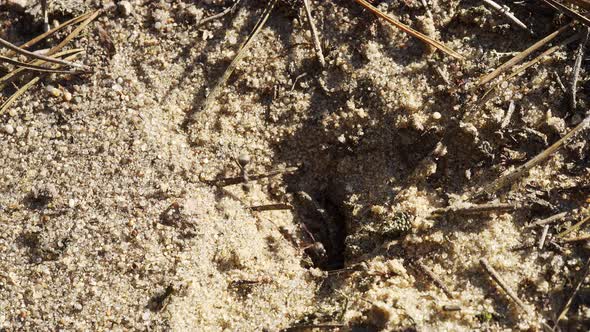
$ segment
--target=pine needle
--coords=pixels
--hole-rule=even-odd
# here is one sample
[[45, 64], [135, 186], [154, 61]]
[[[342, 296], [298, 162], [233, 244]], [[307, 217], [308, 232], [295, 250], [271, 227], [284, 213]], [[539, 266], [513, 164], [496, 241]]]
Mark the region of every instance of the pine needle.
[[560, 3], [553, 0], [542, 0], [546, 3], [556, 8], [567, 16], [578, 21], [583, 24], [589, 27], [590, 27], [590, 19], [587, 18], [575, 11]]
[[84, 66], [80, 64], [74, 63], [68, 61], [47, 56], [22, 49], [15, 45], [1, 38], [0, 39], [0, 45], [5, 47], [19, 54], [20, 54], [37, 59], [42, 60], [53, 63], [73, 67], [84, 68]]
[[56, 69], [45, 67], [40, 66], [33, 64], [21, 62], [13, 59], [2, 56], [0, 56], [0, 62], [8, 63], [26, 69], [34, 71], [54, 73], [67, 74], [77, 74], [82, 73], [85, 71], [73, 70], [68, 70]]
[[[4, 114], [10, 106], [14, 105], [14, 102], [34, 85], [41, 80], [41, 78], [48, 74], [44, 74], [37, 76], [30, 80], [30, 81], [20, 88], [5, 101], [0, 107], [0, 115]], [[76, 53], [65, 58], [68, 61], [73, 60], [84, 50], [80, 49], [69, 51], [68, 52], [76, 51]], [[56, 69], [60, 65], [53, 65]]]
[[[204, 112], [209, 109], [221, 92], [223, 87], [240, 62], [246, 54], [247, 49], [250, 47], [257, 34], [261, 31], [278, 0], [271, 0], [268, 4], [254, 28], [246, 40], [241, 45], [236, 55], [224, 73], [215, 84], [215, 85], [207, 97], [202, 107], [201, 111]], [[194, 121], [195, 117], [198, 113], [193, 115], [191, 120]]]
[[465, 59], [464, 57], [455, 51], [436, 40], [435, 40], [428, 36], [402, 23], [385, 13], [380, 10], [367, 1], [365, 0], [354, 0], [359, 4], [378, 16], [385, 20], [390, 24], [394, 26], [427, 44], [438, 49], [444, 53], [450, 56], [461, 60]]
[[503, 64], [492, 72], [483, 76], [478, 80], [477, 84], [481, 85], [485, 84], [489, 82], [522, 61], [528, 56], [552, 40], [560, 34], [572, 26], [568, 24], [540, 40], [525, 50], [521, 52]]

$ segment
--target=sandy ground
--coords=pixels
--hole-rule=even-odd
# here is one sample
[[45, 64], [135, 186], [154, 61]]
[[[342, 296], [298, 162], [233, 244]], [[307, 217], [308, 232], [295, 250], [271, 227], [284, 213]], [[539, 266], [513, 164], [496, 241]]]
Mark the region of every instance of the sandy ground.
[[[508, 202], [519, 209], [473, 215], [432, 216], [434, 210], [467, 201], [469, 192], [530, 159], [584, 119], [588, 101], [585, 64], [581, 72], [576, 110], [568, 106], [569, 94], [560, 88], [560, 80], [568, 87], [578, 41], [565, 46], [515, 79], [505, 82], [490, 102], [477, 104], [486, 88], [477, 88], [475, 80], [569, 21], [550, 8], [528, 2], [508, 3], [516, 15], [526, 20], [532, 33], [517, 28], [478, 1], [427, 1], [427, 11], [420, 1], [378, 1], [380, 9], [451, 47], [467, 58], [464, 62], [454, 60], [387, 25], [352, 1], [311, 1], [327, 62], [325, 69], [319, 66], [304, 13], [298, 1], [281, 2], [211, 108], [200, 108], [264, 9], [264, 2], [243, 1], [236, 13], [200, 26], [198, 22], [229, 7], [230, 1], [131, 1], [131, 13], [122, 13], [120, 5], [95, 1], [66, 0], [50, 2], [50, 20], [60, 22], [97, 8], [109, 8], [69, 47], [86, 49], [79, 61], [93, 68], [92, 74], [75, 76], [47, 75], [0, 118], [0, 331], [102, 330], [245, 331], [305, 330], [304, 326], [361, 331], [390, 330], [540, 330], [543, 323], [552, 325], [577, 281], [589, 252], [584, 242], [561, 244], [552, 239], [588, 213], [590, 162], [587, 130], [513, 186], [479, 202]], [[33, 2], [12, 3], [0, 2], [0, 36], [18, 45], [42, 32], [39, 6]], [[583, 330], [590, 321], [590, 305], [586, 283], [561, 326], [566, 330]], [[240, 176], [238, 161], [249, 155], [249, 176], [293, 167], [298, 171], [224, 187], [214, 186], [215, 179]], [[525, 228], [528, 223], [568, 210], [569, 216], [550, 228], [546, 248], [536, 249], [542, 228]], [[479, 259], [485, 258], [524, 303], [524, 309], [515, 304], [482, 269]], [[294, 207], [288, 210], [257, 211], [251, 207], [280, 203]], [[35, 49], [52, 47], [72, 29], [58, 33]], [[449, 291], [437, 286], [420, 266], [436, 275]], [[511, 100], [517, 107], [503, 127]], [[9, 86], [3, 92], [6, 98], [15, 90]], [[557, 41], [575, 33], [568, 29]], [[14, 82], [19, 87], [32, 76]], [[326, 255], [317, 254], [320, 243]]]

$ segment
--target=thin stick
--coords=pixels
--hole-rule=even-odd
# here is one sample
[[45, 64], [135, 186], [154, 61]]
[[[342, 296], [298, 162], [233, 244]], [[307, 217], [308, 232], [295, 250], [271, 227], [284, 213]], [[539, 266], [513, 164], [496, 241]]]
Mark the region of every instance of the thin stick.
[[521, 21], [512, 13], [511, 14], [510, 8], [506, 6], [502, 6], [491, 0], [483, 0], [484, 2], [502, 14], [511, 21], [515, 23], [518, 26], [528, 31], [528, 27]]
[[359, 4], [378, 16], [385, 20], [390, 24], [394, 26], [416, 38], [427, 44], [440, 50], [450, 56], [460, 60], [464, 60], [464, 57], [455, 51], [440, 42], [435, 40], [420, 32], [415, 30], [408, 26], [402, 23], [378, 9], [369, 2], [365, 0], [354, 0]]
[[545, 225], [543, 229], [543, 231], [540, 240], [539, 239], [538, 249], [541, 250], [543, 249], [548, 232], [549, 228], [549, 225]]
[[525, 228], [531, 228], [539, 226], [544, 226], [558, 221], [564, 218], [568, 215], [568, 212], [562, 212], [557, 214], [541, 220], [539, 220], [529, 225], [525, 226]]
[[572, 110], [576, 110], [577, 102], [576, 96], [577, 92], [577, 85], [579, 77], [579, 74], [583, 60], [589, 36], [590, 31], [588, 27], [584, 27], [583, 38], [576, 52], [576, 58], [573, 71], [572, 77], [570, 99], [570, 106]]
[[[221, 92], [223, 86], [229, 78], [241, 60], [246, 55], [246, 51], [251, 45], [256, 36], [261, 30], [265, 24], [270, 14], [277, 2], [277, 0], [270, 0], [264, 11], [255, 26], [253, 30], [248, 37], [242, 44], [239, 49], [237, 54], [223, 74], [215, 84], [212, 90], [207, 97], [202, 107], [201, 111], [204, 112], [208, 110]], [[191, 118], [191, 122], [194, 122], [198, 113], [195, 113]]]
[[[9, 107], [22, 95], [35, 84], [40, 81], [40, 79], [47, 74], [37, 76], [30, 80], [30, 81], [20, 88], [3, 103], [0, 107], [0, 115], [4, 114]], [[80, 51], [64, 59], [68, 60], [73, 60], [76, 58]]]
[[325, 60], [322, 49], [317, 30], [312, 16], [310, 7], [309, 0], [303, 0], [304, 4], [305, 11], [312, 35], [314, 47], [316, 52], [316, 55], [321, 66], [321, 67], [325, 67]]
[[590, 20], [584, 16], [573, 10], [556, 1], [552, 0], [542, 0], [546, 3], [556, 8], [561, 11], [567, 16], [578, 21], [583, 24], [590, 27]]
[[280, 203], [275, 203], [277, 204], [273, 204], [254, 206], [249, 207], [253, 211], [260, 212], [264, 211], [281, 210], [292, 210], [293, 206], [288, 204]]
[[442, 290], [449, 299], [453, 299], [454, 298], [452, 293], [440, 278], [437, 276], [420, 261], [420, 260], [415, 263], [415, 265], [421, 270], [432, 280], [434, 284]]
[[558, 238], [562, 238], [567, 235], [577, 230], [583, 225], [587, 222], [590, 221], [590, 215], [589, 215], [583, 219], [579, 222], [562, 232], [557, 235]]
[[590, 240], [590, 235], [582, 235], [582, 236], [571, 238], [561, 240], [560, 243], [567, 243], [582, 242]]
[[493, 267], [488, 263], [486, 259], [481, 258], [479, 262], [483, 268], [491, 277], [518, 306], [524, 311], [529, 314], [531, 313], [528, 307], [520, 300], [516, 294], [505, 282]]
[[85, 66], [80, 64], [69, 62], [64, 60], [51, 57], [32, 52], [22, 49], [15, 45], [1, 38], [0, 39], [0, 45], [5, 47], [17, 53], [25, 55], [34, 58], [44, 60], [48, 62], [69, 66], [81, 68], [85, 68]]
[[535, 43], [525, 50], [521, 52], [503, 64], [492, 72], [483, 76], [478, 80], [477, 84], [480, 85], [486, 84], [498, 76], [523, 60], [528, 56], [552, 40], [560, 34], [571, 27], [571, 23], [560, 28], [556, 31], [552, 33]]
[[590, 122], [590, 114], [584, 120], [562, 138], [530, 160], [517, 168], [512, 172], [502, 176], [484, 187], [473, 195], [473, 198], [479, 197], [485, 194], [492, 194], [504, 187], [514, 182], [525, 175], [528, 174], [529, 170], [543, 162], [567, 143], [577, 134], [583, 130]]
[[233, 5], [226, 9], [220, 13], [213, 15], [203, 19], [198, 23], [198, 27], [199, 27], [211, 21], [216, 20], [222, 18], [227, 15], [234, 12], [236, 9], [241, 0], [236, 0]]
[[45, 72], [55, 73], [68, 74], [77, 74], [85, 72], [78, 70], [71, 71], [73, 70], [65, 70], [49, 68], [27, 63], [22, 62], [8, 58], [0, 55], [0, 62], [4, 62], [30, 70], [34, 71]]
[[586, 263], [582, 272], [581, 273], [580, 278], [577, 284], [572, 293], [566, 302], [563, 308], [557, 318], [554, 326], [552, 331], [555, 331], [558, 326], [559, 322], [564, 318], [569, 310], [572, 303], [577, 293], [588, 275], [590, 271], [590, 257], [586, 262]]
[[513, 211], [518, 207], [513, 204], [507, 203], [488, 203], [484, 204], [470, 204], [455, 206], [450, 206], [445, 208], [441, 208], [433, 211], [432, 214], [434, 216], [439, 216], [445, 214], [477, 214], [491, 212], [502, 212]]
[[554, 53], [566, 45], [580, 38], [582, 34], [575, 34], [548, 49], [533, 59], [524, 64], [517, 68], [508, 76], [498, 81], [493, 87], [486, 91], [482, 97], [479, 101], [479, 104], [483, 105], [491, 98], [498, 89], [503, 81], [507, 81], [515, 77], [522, 72], [536, 64], [546, 59], [545, 58]]
[[[250, 175], [248, 178], [249, 181], [255, 181], [260, 179], [265, 178], [271, 177], [284, 174], [288, 174], [296, 172], [300, 168], [296, 167], [286, 167], [288, 168], [274, 170], [267, 173], [255, 175]], [[245, 182], [243, 176], [224, 178], [216, 181], [206, 180], [202, 180], [205, 182], [214, 185], [218, 187], [223, 187], [231, 185], [240, 184]]]
[[[69, 20], [50, 30], [39, 35], [28, 41], [23, 44], [19, 45], [19, 48], [24, 49], [28, 48], [36, 44], [47, 37], [71, 25], [76, 24], [86, 19], [91, 13], [89, 12]], [[17, 52], [10, 50], [4, 55], [8, 57], [13, 55]]]

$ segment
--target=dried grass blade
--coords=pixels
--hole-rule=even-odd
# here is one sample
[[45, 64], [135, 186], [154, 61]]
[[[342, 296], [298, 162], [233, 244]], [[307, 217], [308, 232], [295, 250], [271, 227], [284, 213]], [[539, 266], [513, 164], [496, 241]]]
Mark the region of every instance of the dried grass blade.
[[382, 18], [392, 25], [420, 40], [429, 45], [436, 48], [445, 53], [455, 58], [460, 60], [465, 59], [463, 56], [440, 42], [435, 40], [420, 32], [415, 30], [408, 26], [400, 22], [392, 17], [381, 11], [366, 0], [354, 0], [359, 4], [369, 10], [376, 15]]
[[57, 45], [51, 48], [47, 54], [52, 55], [57, 52], [58, 52], [73, 39], [79, 35], [88, 25], [100, 15], [103, 11], [102, 9], [98, 9], [90, 14], [86, 19], [63, 40]]
[[503, 64], [492, 72], [483, 76], [478, 80], [477, 84], [482, 85], [487, 83], [517, 64], [523, 60], [528, 56], [552, 40], [561, 33], [571, 27], [571, 24], [569, 24], [564, 26], [540, 40], [525, 50], [521, 52]]
[[[263, 12], [260, 18], [256, 24], [253, 30], [248, 37], [242, 44], [239, 49], [238, 52], [224, 73], [215, 84], [215, 85], [207, 97], [202, 107], [201, 111], [203, 112], [210, 108], [212, 104], [221, 92], [223, 86], [229, 78], [241, 60], [245, 55], [247, 50], [252, 43], [257, 34], [261, 31], [278, 0], [271, 0]], [[194, 117], [199, 113], [194, 113], [192, 119], [194, 121]]]
[[[0, 77], [0, 90], [3, 90], [9, 82], [26, 69], [23, 68], [18, 68], [8, 73], [2, 77]], [[60, 57], [81, 52], [84, 50], [82, 49], [74, 49], [52, 54], [56, 57]], [[29, 65], [33, 65], [37, 66], [47, 63], [43, 60], [35, 60], [28, 63]]]
[[564, 231], [558, 234], [557, 237], [562, 238], [563, 238], [567, 235], [577, 230], [583, 225], [589, 221], [590, 221], [590, 215], [585, 218], [581, 220], [581, 221], [570, 227]]
[[578, 21], [583, 24], [589, 27], [590, 27], [590, 19], [589, 19], [575, 11], [560, 3], [556, 1], [552, 0], [542, 0], [546, 3], [552, 6], [553, 6], [562, 12], [567, 16]]
[[[30, 81], [20, 88], [3, 103], [0, 107], [0, 115], [4, 114], [9, 107], [13, 105], [13, 103], [29, 89], [38, 82], [39, 82], [42, 77], [48, 74], [43, 74], [38, 76], [37, 76], [30, 80]], [[69, 60], [74, 60], [80, 52], [69, 56], [64, 59]], [[58, 65], [54, 65], [54, 67], [58, 67]]]
[[79, 74], [85, 71], [67, 70], [55, 69], [22, 62], [9, 58], [0, 55], [0, 62], [4, 62], [26, 69], [34, 71], [43, 72], [55, 73], [66, 74]]
[[[76, 24], [86, 19], [91, 13], [89, 12], [69, 20], [50, 30], [30, 40], [19, 46], [21, 49], [25, 49], [34, 45], [40, 41], [57, 32], [71, 25]], [[11, 50], [4, 56], [11, 56], [15, 54], [15, 52]]]

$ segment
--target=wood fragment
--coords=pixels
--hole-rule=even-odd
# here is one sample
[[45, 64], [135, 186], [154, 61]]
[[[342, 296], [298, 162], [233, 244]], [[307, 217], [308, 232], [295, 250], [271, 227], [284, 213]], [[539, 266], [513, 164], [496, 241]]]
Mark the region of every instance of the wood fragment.
[[560, 28], [554, 32], [543, 38], [535, 43], [506, 62], [490, 73], [483, 76], [478, 80], [477, 84], [480, 85], [486, 84], [506, 71], [522, 61], [528, 56], [543, 46], [548, 43], [560, 34], [570, 28], [572, 24], [568, 24]]
[[249, 208], [253, 211], [260, 212], [264, 211], [281, 210], [292, 210], [293, 206], [289, 204], [279, 203], [275, 203], [277, 204], [270, 204], [264, 205], [252, 206]]
[[318, 33], [312, 16], [309, 0], [303, 0], [305, 12], [306, 12], [307, 20], [310, 27], [311, 32], [314, 46], [318, 60], [322, 68], [326, 65]]
[[528, 27], [511, 12], [509, 7], [505, 5], [503, 7], [492, 0], [483, 0], [483, 2], [484, 2], [502, 14], [507, 18], [514, 23], [519, 27], [527, 31], [529, 31]]
[[505, 129], [510, 123], [511, 119], [516, 107], [515, 108], [515, 104], [513, 100], [511, 100], [507, 111], [505, 117], [502, 122], [500, 127], [501, 129]]
[[210, 16], [199, 21], [197, 27], [203, 26], [204, 25], [214, 20], [220, 19], [229, 14], [234, 13], [238, 6], [241, 0], [236, 0], [233, 5], [229, 7], [223, 11], [217, 14], [213, 15]]
[[525, 226], [525, 228], [531, 228], [539, 226], [544, 226], [561, 220], [567, 216], [569, 212], [562, 212], [557, 214], [556, 214], [547, 218], [539, 220], [529, 225]]
[[543, 231], [539, 241], [538, 248], [540, 250], [542, 250], [544, 246], [546, 238], [547, 238], [548, 231], [549, 229], [549, 225], [545, 225], [543, 229]]
[[587, 127], [590, 122], [590, 115], [588, 115], [581, 123], [552, 145], [524, 164], [520, 166], [513, 171], [501, 176], [497, 179], [475, 192], [472, 196], [472, 198], [477, 198], [487, 194], [493, 194], [499, 190], [512, 183], [524, 176], [533, 168], [546, 160], [566, 144], [577, 134]]
[[[254, 181], [259, 180], [265, 178], [286, 174], [290, 174], [295, 172], [300, 169], [297, 167], [285, 167], [287, 168], [276, 169], [271, 171], [267, 173], [254, 175], [249, 175], [248, 181]], [[218, 180], [203, 180], [203, 182], [219, 187], [223, 187], [238, 184], [245, 183], [243, 175], [242, 176], [234, 177], [225, 178]]]
[[454, 58], [461, 60], [465, 59], [464, 57], [455, 51], [440, 42], [435, 40], [428, 36], [402, 23], [385, 13], [380, 10], [374, 6], [369, 2], [365, 0], [354, 0], [359, 4], [370, 11], [374, 14], [385, 20], [390, 24], [429, 45], [433, 47], [438, 49], [444, 53]]
[[564, 305], [563, 309], [562, 309], [557, 317], [553, 330], [554, 331], [556, 330], [561, 320], [564, 319], [567, 314], [576, 295], [584, 282], [590, 271], [590, 258], [588, 258], [584, 267], [581, 272], [580, 277], [577, 284], [572, 293]]
[[460, 205], [454, 205], [444, 208], [437, 209], [432, 212], [432, 216], [439, 216], [447, 214], [467, 215], [474, 214], [478, 214], [492, 212], [508, 212], [517, 209], [516, 205], [509, 203], [497, 203], [475, 204], [464, 203]]
[[577, 86], [579, 75], [585, 52], [587, 43], [589, 38], [589, 33], [590, 31], [588, 27], [584, 27], [583, 36], [579, 46], [576, 52], [576, 57], [573, 71], [572, 76], [570, 96], [570, 106], [572, 111], [576, 110], [577, 104], [576, 93], [577, 95]]
[[422, 261], [419, 260], [415, 262], [415, 264], [424, 274], [430, 278], [437, 287], [441, 289], [446, 296], [450, 299], [451, 299], [455, 298], [450, 290], [441, 279], [432, 272]]
[[505, 282], [494, 268], [489, 264], [485, 258], [481, 258], [479, 262], [482, 267], [490, 276], [517, 305], [524, 311], [528, 314], [532, 314], [529, 308], [519, 299], [517, 295]]

